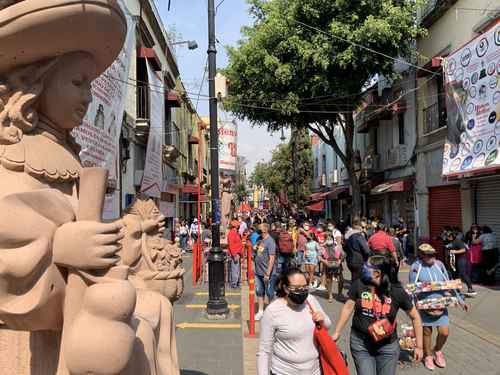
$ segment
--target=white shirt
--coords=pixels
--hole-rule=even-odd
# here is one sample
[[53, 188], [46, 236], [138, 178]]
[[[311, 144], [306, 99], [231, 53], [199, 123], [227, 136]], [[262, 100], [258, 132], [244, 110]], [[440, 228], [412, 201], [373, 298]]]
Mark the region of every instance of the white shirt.
[[[304, 304], [292, 309], [283, 298], [278, 298], [268, 306], [260, 323], [260, 341], [257, 355], [258, 375], [269, 375], [269, 360], [271, 356], [271, 371], [276, 374], [282, 375], [320, 375], [319, 353], [314, 342], [314, 332], [315, 326], [308, 306]], [[331, 325], [331, 321], [325, 313], [315, 296], [309, 295], [308, 300], [314, 310], [319, 311], [325, 316], [324, 326], [328, 329]]]

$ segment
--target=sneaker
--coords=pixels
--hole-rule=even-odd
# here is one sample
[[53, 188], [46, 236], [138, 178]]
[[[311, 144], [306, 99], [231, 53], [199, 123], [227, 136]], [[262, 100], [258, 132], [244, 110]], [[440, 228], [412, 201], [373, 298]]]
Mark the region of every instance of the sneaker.
[[434, 361], [435, 365], [441, 368], [445, 368], [446, 366], [446, 361], [444, 357], [444, 355], [442, 351], [436, 351]]
[[471, 289], [469, 290], [465, 293], [464, 294], [468, 297], [473, 297], [477, 296], [477, 292], [475, 290]]
[[260, 321], [262, 319], [264, 312], [262, 311], [258, 311], [258, 312], [255, 316], [255, 321]]
[[432, 356], [426, 356], [424, 359], [424, 365], [427, 369], [431, 371], [435, 370], [435, 368], [434, 361]]

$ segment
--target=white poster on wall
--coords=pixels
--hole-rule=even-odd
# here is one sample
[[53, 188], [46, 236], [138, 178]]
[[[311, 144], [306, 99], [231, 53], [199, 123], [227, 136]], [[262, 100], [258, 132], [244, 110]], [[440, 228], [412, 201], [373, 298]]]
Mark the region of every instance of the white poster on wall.
[[219, 168], [222, 169], [236, 171], [237, 147], [237, 124], [234, 120], [232, 121], [219, 121], [218, 127], [219, 143]]
[[100, 76], [92, 82], [92, 92], [93, 100], [81, 125], [73, 131], [74, 137], [81, 147], [80, 158], [84, 167], [102, 167], [108, 169], [109, 173], [108, 184], [112, 193], [106, 195], [103, 213], [103, 220], [110, 220], [119, 218], [120, 192], [118, 188], [120, 175], [118, 168], [119, 154], [119, 141], [124, 112], [131, 56], [135, 43], [135, 30], [134, 21], [121, 1], [120, 3], [127, 19], [127, 36], [122, 50], [113, 64]]
[[163, 133], [165, 118], [165, 96], [163, 80], [159, 78], [157, 74], [151, 66], [149, 62], [147, 62], [149, 89], [150, 119], [150, 128], [149, 132], [144, 171], [141, 187], [141, 191], [152, 197], [160, 198], [163, 184], [162, 173], [162, 163]]
[[447, 111], [448, 139], [444, 149], [443, 162], [443, 176], [457, 176], [482, 171], [500, 168], [500, 20], [495, 25], [450, 55], [445, 61], [444, 68], [447, 99], [446, 107]]

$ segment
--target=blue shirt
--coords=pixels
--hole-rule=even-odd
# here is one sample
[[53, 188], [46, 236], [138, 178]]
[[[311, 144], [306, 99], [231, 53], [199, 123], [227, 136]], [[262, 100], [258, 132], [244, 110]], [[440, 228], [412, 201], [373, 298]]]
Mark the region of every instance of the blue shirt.
[[249, 237], [250, 240], [252, 244], [252, 247], [256, 247], [255, 246], [260, 237], [260, 235], [256, 232], [252, 232]]

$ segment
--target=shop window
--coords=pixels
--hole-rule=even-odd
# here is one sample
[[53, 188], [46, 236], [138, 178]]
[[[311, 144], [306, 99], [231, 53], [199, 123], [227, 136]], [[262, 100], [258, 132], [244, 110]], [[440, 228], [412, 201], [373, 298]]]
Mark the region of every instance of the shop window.
[[405, 144], [405, 130], [404, 113], [399, 113], [398, 116], [398, 132], [399, 144], [401, 145]]
[[446, 98], [442, 70], [439, 75], [437, 75], [435, 79], [436, 87], [436, 91], [437, 101], [423, 110], [424, 126], [424, 133], [430, 133], [441, 128], [446, 126], [447, 117], [446, 106], [445, 102]]

